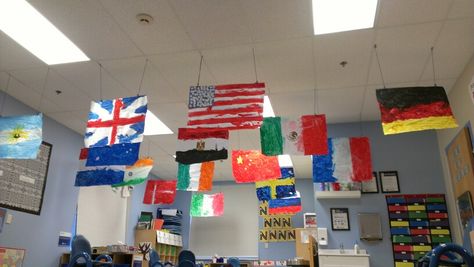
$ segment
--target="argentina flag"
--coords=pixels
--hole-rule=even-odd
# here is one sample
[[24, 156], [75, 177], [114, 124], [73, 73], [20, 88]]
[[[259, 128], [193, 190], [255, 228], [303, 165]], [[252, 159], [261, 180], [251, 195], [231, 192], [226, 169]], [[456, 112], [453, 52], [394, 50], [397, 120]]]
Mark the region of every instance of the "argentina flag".
[[85, 136], [85, 147], [96, 147], [109, 146], [115, 144], [134, 143], [138, 143], [142, 142], [145, 123], [145, 118], [147, 110], [147, 96], [136, 96], [132, 97], [121, 98], [110, 100], [92, 101]]

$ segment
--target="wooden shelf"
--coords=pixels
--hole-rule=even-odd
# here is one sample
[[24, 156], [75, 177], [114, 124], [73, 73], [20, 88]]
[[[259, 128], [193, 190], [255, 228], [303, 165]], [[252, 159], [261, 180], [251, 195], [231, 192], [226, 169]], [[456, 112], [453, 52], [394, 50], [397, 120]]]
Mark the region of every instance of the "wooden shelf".
[[319, 199], [343, 199], [356, 198], [360, 198], [361, 196], [361, 192], [359, 191], [316, 191], [316, 198]]

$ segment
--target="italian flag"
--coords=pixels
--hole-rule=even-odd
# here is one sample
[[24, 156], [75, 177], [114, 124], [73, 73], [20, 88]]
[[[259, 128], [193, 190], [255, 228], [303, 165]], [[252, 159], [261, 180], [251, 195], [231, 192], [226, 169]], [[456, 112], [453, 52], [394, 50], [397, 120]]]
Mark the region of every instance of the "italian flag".
[[222, 216], [224, 212], [224, 193], [208, 194], [195, 193], [192, 197], [191, 204], [191, 216], [196, 217], [205, 217]]
[[212, 190], [212, 181], [214, 174], [214, 170], [215, 164], [211, 161], [212, 162], [197, 163], [188, 165], [179, 163], [178, 168], [178, 175], [177, 173], [178, 180], [177, 189], [187, 191], [208, 191]]
[[124, 178], [122, 183], [112, 185], [112, 187], [119, 187], [124, 186], [141, 184], [142, 183], [147, 179], [150, 172], [153, 167], [153, 159], [149, 158], [142, 158], [137, 161], [131, 166], [127, 166], [124, 173]]
[[305, 115], [295, 119], [276, 117], [272, 117], [264, 118], [263, 123], [260, 129], [261, 145], [262, 154], [270, 156], [285, 154], [294, 155], [323, 155], [328, 153], [327, 140], [327, 131], [325, 115]]

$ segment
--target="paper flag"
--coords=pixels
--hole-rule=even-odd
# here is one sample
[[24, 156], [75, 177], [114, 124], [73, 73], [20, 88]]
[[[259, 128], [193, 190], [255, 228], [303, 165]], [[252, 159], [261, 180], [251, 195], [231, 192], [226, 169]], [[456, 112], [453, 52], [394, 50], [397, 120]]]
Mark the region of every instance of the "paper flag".
[[142, 142], [145, 123], [145, 118], [147, 110], [147, 96], [136, 96], [132, 97], [121, 98], [110, 100], [92, 101], [85, 136], [85, 147], [96, 147], [109, 146], [115, 144], [134, 143], [138, 143]]
[[180, 163], [187, 164], [198, 163], [219, 160], [228, 158], [228, 152], [227, 150], [228, 146], [229, 132], [226, 130], [208, 130], [185, 128], [178, 128], [178, 146], [176, 154], [176, 161]]
[[88, 155], [86, 163], [86, 166], [98, 166], [121, 165], [132, 165], [138, 160], [140, 144], [138, 142], [133, 144], [118, 144], [110, 146], [98, 147], [88, 148]]
[[205, 162], [203, 163], [199, 163], [188, 165], [182, 164], [178, 164], [178, 180], [177, 189], [187, 191], [208, 191], [212, 190], [212, 181], [214, 174], [214, 169], [215, 165], [214, 162]]
[[293, 167], [280, 167], [281, 174], [281, 178], [284, 178], [295, 177], [294, 171]]
[[232, 153], [232, 167], [233, 175], [237, 183], [248, 183], [267, 180], [274, 179], [281, 177], [280, 166], [279, 168], [278, 158], [275, 156], [266, 156], [262, 154], [256, 150], [233, 150]]
[[144, 195], [143, 204], [173, 204], [176, 196], [176, 187], [177, 181], [175, 180], [166, 181], [162, 180], [148, 180], [147, 183]]
[[381, 113], [381, 117], [384, 134], [392, 134], [433, 129], [456, 128], [457, 124], [450, 107], [446, 93], [443, 87], [435, 86], [433, 87], [411, 87], [383, 89], [377, 89], [376, 94]]
[[272, 117], [264, 118], [262, 126], [260, 130], [261, 143], [262, 153], [266, 155], [279, 155], [283, 154], [296, 155], [324, 155], [328, 153], [327, 142], [327, 131], [325, 115], [305, 115], [295, 119], [277, 117]]
[[79, 160], [80, 160], [80, 166], [78, 171], [76, 175], [75, 186], [89, 186], [110, 185], [122, 183], [124, 178], [125, 172], [125, 166], [96, 166], [86, 167], [86, 161], [88, 157], [88, 148], [81, 149]]
[[37, 114], [39, 115], [24, 116], [0, 117], [0, 158], [15, 159], [36, 159], [39, 151], [39, 148], [42, 142], [42, 114]]
[[293, 196], [296, 194], [295, 183], [295, 178], [279, 178], [281, 179], [256, 182], [256, 188], [257, 198], [261, 201], [269, 201], [267, 200]]
[[153, 159], [149, 158], [142, 158], [137, 161], [131, 166], [127, 166], [124, 173], [124, 178], [122, 183], [112, 185], [112, 187], [118, 187], [134, 185], [140, 184], [144, 182], [148, 177], [149, 174], [153, 167]]
[[236, 84], [209, 86], [191, 86], [189, 93], [188, 128], [216, 128], [229, 130], [250, 129], [256, 129], [262, 124], [263, 116], [263, 106], [265, 91], [265, 83], [253, 83], [251, 84]]
[[191, 209], [190, 213], [192, 217], [205, 217], [222, 216], [224, 212], [224, 193], [208, 194], [194, 193], [192, 197], [191, 204]]
[[356, 181], [358, 182], [372, 180], [372, 166], [369, 139], [366, 137], [359, 137], [357, 138], [332, 138], [328, 139], [329, 154], [324, 156], [313, 156], [313, 182], [347, 182]]
[[268, 212], [270, 215], [287, 214], [294, 214], [300, 212], [302, 209], [301, 202], [301, 198], [299, 192], [297, 192], [295, 196], [278, 199], [272, 199], [268, 201]]

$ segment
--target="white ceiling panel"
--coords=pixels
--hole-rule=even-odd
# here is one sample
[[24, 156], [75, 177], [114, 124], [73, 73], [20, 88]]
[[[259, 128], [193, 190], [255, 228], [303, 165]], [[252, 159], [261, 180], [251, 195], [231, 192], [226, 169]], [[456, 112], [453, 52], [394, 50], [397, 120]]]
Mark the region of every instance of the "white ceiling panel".
[[[166, 0], [145, 0], [141, 1], [131, 0], [100, 0], [120, 26], [132, 39], [137, 46], [146, 54], [152, 54], [173, 52], [193, 49], [189, 37], [172, 9]], [[145, 13], [153, 17], [153, 21], [147, 25], [140, 24], [136, 16], [141, 13]]]
[[30, 0], [29, 2], [45, 16], [60, 30], [70, 39], [87, 55], [91, 58], [96, 59], [119, 58], [141, 55], [141, 53], [133, 43], [128, 36], [119, 26], [99, 1], [93, 0], [70, 1], [58, 0], [50, 0], [46, 1], [40, 0]]
[[443, 20], [446, 16], [449, 10], [453, 0], [402, 0], [398, 1], [388, 0], [379, 0], [379, 14], [377, 22], [377, 27], [386, 27], [420, 23]]
[[36, 57], [6, 35], [0, 30], [0, 71], [21, 69], [39, 67], [43, 66], [43, 62]]
[[[331, 34], [318, 36], [314, 37], [315, 58], [317, 85], [319, 89], [324, 89], [348, 87], [353, 87], [359, 85], [365, 85], [367, 77], [367, 73], [370, 62], [370, 56], [373, 50], [374, 40], [374, 30], [365, 30], [345, 32], [338, 34]], [[344, 67], [339, 64], [344, 61], [348, 62]]]
[[302, 91], [314, 88], [314, 71], [312, 59], [312, 45], [311, 38], [301, 38], [275, 42], [261, 43], [256, 45], [255, 51], [256, 55], [257, 72], [259, 80], [265, 82], [269, 93]]
[[[396, 83], [408, 81], [418, 81], [424, 68], [425, 63], [430, 54], [430, 49], [433, 45], [442, 26], [442, 22], [420, 24], [411, 26], [388, 28], [377, 30], [376, 37], [377, 50], [379, 57], [385, 83]], [[369, 84], [378, 84], [382, 83], [375, 55], [371, 64], [369, 80]]]
[[[315, 110], [318, 110], [318, 108], [315, 104], [315, 96], [316, 98], [316, 104], [320, 103], [317, 99], [319, 96], [319, 92], [316, 92], [316, 97], [314, 89], [309, 91], [288, 92], [272, 94], [269, 97], [274, 111], [277, 116], [283, 116], [294, 117], [306, 114], [313, 114]], [[299, 103], [295, 106], [294, 103]]]
[[249, 43], [251, 42], [251, 34], [248, 21], [238, 0], [193, 0], [191, 5], [188, 0], [173, 0], [168, 2], [174, 7], [174, 9], [196, 47], [202, 49]]
[[364, 87], [355, 87], [355, 88], [324, 90], [318, 92], [318, 97], [319, 113], [326, 114], [327, 122], [330, 123], [336, 123], [345, 122], [349, 117], [351, 121], [360, 121], [360, 114], [362, 106]]
[[285, 0], [241, 0], [241, 3], [250, 25], [254, 41], [265, 41], [301, 37], [313, 36], [312, 11], [312, 5], [310, 0], [289, 1]]
[[448, 15], [448, 19], [456, 18], [474, 17], [474, 12], [472, 12], [474, 9], [474, 1], [470, 0], [454, 0], [454, 2]]
[[[466, 19], [447, 21], [442, 29], [434, 50], [436, 78], [441, 79], [456, 78], [464, 69], [474, 52], [474, 16]], [[430, 59], [421, 79], [424, 80], [432, 79], [433, 76], [431, 59]]]

